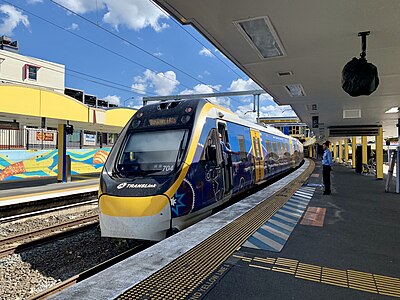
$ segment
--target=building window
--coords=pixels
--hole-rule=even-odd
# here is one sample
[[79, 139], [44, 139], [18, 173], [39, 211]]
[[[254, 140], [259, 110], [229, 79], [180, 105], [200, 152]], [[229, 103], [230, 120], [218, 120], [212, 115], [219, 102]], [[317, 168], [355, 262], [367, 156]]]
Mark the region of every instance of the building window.
[[40, 67], [32, 65], [25, 64], [25, 79], [33, 80], [36, 81], [37, 79], [37, 77], [38, 71]]

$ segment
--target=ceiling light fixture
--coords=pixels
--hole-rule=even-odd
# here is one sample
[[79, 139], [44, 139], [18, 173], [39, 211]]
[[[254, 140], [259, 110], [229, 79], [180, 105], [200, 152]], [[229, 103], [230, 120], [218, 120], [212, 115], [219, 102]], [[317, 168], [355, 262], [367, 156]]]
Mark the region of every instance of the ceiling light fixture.
[[235, 21], [234, 23], [238, 29], [245, 38], [250, 45], [256, 50], [261, 59], [267, 59], [286, 56], [285, 51], [276, 31], [275, 30], [271, 22], [267, 16], [262, 17], [254, 18], [245, 20]]
[[304, 97], [306, 95], [303, 88], [301, 84], [288, 84], [290, 85], [285, 85], [285, 87], [288, 92], [290, 96], [295, 97]]

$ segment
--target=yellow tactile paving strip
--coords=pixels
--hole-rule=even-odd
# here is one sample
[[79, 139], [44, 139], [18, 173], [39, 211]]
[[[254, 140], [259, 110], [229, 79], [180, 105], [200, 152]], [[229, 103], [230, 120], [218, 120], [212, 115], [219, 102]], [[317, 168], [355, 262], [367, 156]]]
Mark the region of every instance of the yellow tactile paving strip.
[[276, 193], [266, 201], [261, 203], [211, 236], [207, 239], [166, 266], [130, 289], [119, 295], [118, 299], [150, 299], [154, 300], [158, 299], [162, 300], [167, 299], [185, 299], [213, 272], [243, 244], [253, 233], [282, 207], [296, 190], [301, 187], [304, 182], [310, 175], [314, 169], [314, 163], [310, 160], [310, 165], [305, 172], [281, 190]]
[[266, 257], [248, 257], [243, 255], [235, 254], [232, 256], [246, 263], [251, 267], [260, 269], [288, 274], [300, 279], [307, 280], [340, 287], [354, 289], [366, 292], [389, 296], [398, 297], [400, 298], [400, 278], [392, 277], [369, 273], [352, 270], [344, 270], [336, 269], [310, 264], [303, 263], [293, 259]]

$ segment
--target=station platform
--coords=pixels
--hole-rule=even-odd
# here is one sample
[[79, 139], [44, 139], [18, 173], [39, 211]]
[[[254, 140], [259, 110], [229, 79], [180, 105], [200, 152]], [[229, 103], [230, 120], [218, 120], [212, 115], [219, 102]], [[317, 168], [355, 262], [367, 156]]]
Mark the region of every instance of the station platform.
[[351, 168], [335, 165], [332, 174], [332, 195], [323, 195], [321, 162], [306, 160], [304, 165], [291, 174], [249, 197], [116, 265], [55, 295], [51, 299], [266, 299], [388, 299], [400, 296], [400, 195], [384, 192], [384, 181], [378, 181], [373, 177], [357, 174]]
[[5, 181], [0, 183], [0, 207], [12, 205], [53, 198], [71, 196], [84, 193], [92, 193], [98, 191], [99, 175], [98, 173], [93, 173], [89, 174], [72, 176], [71, 181], [64, 183], [58, 183], [56, 177], [43, 178], [15, 181]]

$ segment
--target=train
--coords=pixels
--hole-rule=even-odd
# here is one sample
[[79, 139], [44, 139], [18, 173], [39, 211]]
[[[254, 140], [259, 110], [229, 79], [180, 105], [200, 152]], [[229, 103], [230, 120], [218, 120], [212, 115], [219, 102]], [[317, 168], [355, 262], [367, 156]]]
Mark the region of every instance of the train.
[[[296, 139], [286, 135], [277, 129], [263, 126], [241, 119], [230, 110], [203, 99], [162, 102], [145, 106], [139, 109], [123, 129], [118, 139], [111, 150], [100, 176], [99, 197], [99, 213], [101, 236], [108, 237], [158, 241], [170, 236], [208, 216], [216, 208], [232, 198], [273, 177], [281, 174], [300, 165], [304, 157], [302, 144]], [[221, 145], [220, 136], [226, 147]]]

